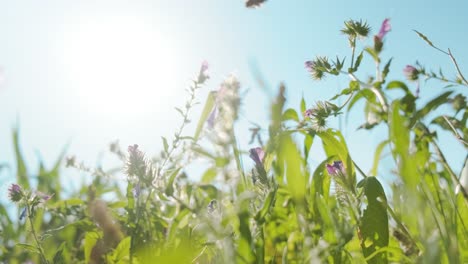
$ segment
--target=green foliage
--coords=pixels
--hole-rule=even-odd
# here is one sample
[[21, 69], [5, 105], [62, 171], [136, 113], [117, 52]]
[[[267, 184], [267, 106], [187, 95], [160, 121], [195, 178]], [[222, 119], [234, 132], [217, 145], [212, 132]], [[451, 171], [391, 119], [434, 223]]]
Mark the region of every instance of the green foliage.
[[[10, 186], [9, 194], [25, 214], [23, 219], [10, 219], [5, 205], [0, 205], [0, 263], [22, 263], [28, 261], [47, 263], [465, 263], [468, 259], [468, 192], [446, 159], [438, 144], [448, 136], [453, 136], [466, 148], [468, 112], [465, 95], [456, 89], [466, 89], [467, 85], [451, 53], [447, 52], [456, 66], [461, 79], [449, 80], [442, 74], [429, 73], [419, 64], [409, 68], [413, 82], [417, 82], [418, 91], [412, 92], [412, 85], [400, 80], [388, 80], [393, 59], [381, 58], [380, 52], [384, 47], [383, 37], [373, 39], [375, 43], [357, 50], [356, 41], [368, 36], [371, 28], [362, 21], [348, 20], [342, 32], [348, 36], [352, 60], [344, 72], [344, 59], [329, 60], [325, 55], [305, 63], [314, 80], [328, 75], [349, 75], [349, 84], [328, 101], [319, 101], [309, 108], [304, 97], [299, 104], [299, 109], [286, 108], [286, 87], [282, 83], [271, 107], [271, 119], [268, 128], [253, 127], [252, 143], [259, 144], [249, 151], [240, 149], [234, 131], [240, 104], [239, 83], [233, 76], [223, 82], [219, 91], [209, 93], [192, 138], [184, 132], [192, 108], [197, 104], [195, 95], [208, 78], [205, 64], [189, 89], [187, 102], [177, 110], [183, 119], [173, 138], [163, 136], [161, 154], [150, 158], [136, 145], [129, 146], [127, 154], [115, 142], [110, 148], [122, 161], [122, 170], [128, 175], [124, 181], [109, 177], [115, 170], [91, 169], [69, 157], [66, 164], [93, 176], [92, 183], [65, 198], [59, 176], [65, 150], [50, 170], [40, 163], [36, 187], [21, 153], [18, 128], [12, 132], [16, 162], [16, 186]], [[376, 146], [368, 176], [357, 164], [344, 136], [339, 130], [328, 127], [328, 120], [355, 109], [363, 105], [364, 121], [360, 128], [372, 131], [377, 125], [386, 128], [389, 134], [379, 135], [381, 143]], [[436, 98], [428, 98], [421, 91], [420, 76], [452, 84], [449, 90], [444, 85]], [[376, 64], [375, 75], [364, 82], [355, 76], [368, 55]], [[200, 180], [194, 179], [188, 166], [194, 157], [207, 163]], [[327, 157], [316, 166], [309, 161], [318, 157], [311, 150], [314, 144], [321, 144]], [[438, 49], [427, 37], [417, 32], [430, 45]], [[346, 96], [345, 102], [339, 106], [335, 100]], [[252, 162], [246, 163], [245, 153], [251, 154]], [[392, 182], [388, 188], [383, 188], [382, 182]], [[391, 161], [381, 159], [387, 155]]]

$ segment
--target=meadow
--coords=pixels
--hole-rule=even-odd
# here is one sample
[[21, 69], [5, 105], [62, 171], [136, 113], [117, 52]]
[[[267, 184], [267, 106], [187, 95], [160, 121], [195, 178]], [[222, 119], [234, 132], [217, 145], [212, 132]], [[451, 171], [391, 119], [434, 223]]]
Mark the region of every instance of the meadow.
[[[180, 113], [179, 127], [171, 137], [162, 137], [163, 150], [155, 157], [146, 154], [144, 145], [120, 146], [117, 141], [109, 146], [109, 151], [121, 161], [119, 171], [126, 175], [126, 181], [118, 181], [111, 175], [116, 172], [86, 166], [76, 157], [63, 153], [51, 169], [40, 166], [39, 171], [28, 171], [20, 146], [18, 129], [13, 134], [16, 164], [11, 164], [14, 183], [8, 187], [9, 202], [16, 205], [14, 217], [7, 212], [6, 205], [0, 203], [0, 263], [312, 263], [468, 263], [468, 187], [459, 168], [453, 168], [440, 146], [446, 137], [453, 137], [466, 150], [468, 146], [468, 110], [466, 98], [467, 81], [450, 49], [440, 47], [419, 31], [413, 32], [422, 40], [421, 45], [435, 48], [454, 64], [452, 68], [434, 71], [417, 62], [402, 69], [392, 67], [392, 57], [381, 56], [392, 22], [385, 18], [374, 35], [365, 20], [345, 20], [340, 35], [349, 45], [349, 55], [341, 57], [318, 56], [303, 63], [313, 82], [342, 75], [350, 79], [337, 95], [325, 90], [330, 100], [315, 101], [304, 98], [293, 108], [285, 107], [287, 85], [279, 84], [269, 109], [269, 126], [251, 128], [252, 149], [240, 149], [235, 131], [242, 100], [240, 93], [241, 80], [229, 75], [207, 98], [198, 98], [199, 91], [210, 85], [209, 62], [202, 62], [187, 92], [187, 100], [175, 109]], [[329, 126], [330, 121], [346, 115], [352, 111], [363, 112], [358, 129], [369, 130], [382, 129], [387, 132], [379, 135], [382, 142], [375, 147], [371, 170], [365, 172], [354, 160], [341, 129]], [[64, 195], [60, 174], [64, 164], [70, 169], [75, 169], [92, 176], [92, 184], [83, 186], [75, 193]], [[392, 161], [390, 172], [393, 180], [389, 189], [384, 188], [382, 182], [388, 175], [382, 175], [381, 160], [384, 154], [390, 156]], [[199, 180], [193, 180], [188, 165], [201, 160], [209, 165]], [[312, 145], [319, 145], [327, 155], [317, 167], [309, 163]], [[436, 96], [428, 98], [422, 87], [428, 81], [439, 87]], [[362, 72], [361, 65], [362, 60], [371, 60], [375, 66], [375, 72]], [[192, 116], [194, 106], [202, 108], [200, 116]], [[185, 129], [190, 122], [197, 124], [193, 132]], [[399, 79], [387, 78], [392, 71]], [[38, 175], [33, 182], [30, 175]], [[357, 76], [370, 76], [363, 80]]]

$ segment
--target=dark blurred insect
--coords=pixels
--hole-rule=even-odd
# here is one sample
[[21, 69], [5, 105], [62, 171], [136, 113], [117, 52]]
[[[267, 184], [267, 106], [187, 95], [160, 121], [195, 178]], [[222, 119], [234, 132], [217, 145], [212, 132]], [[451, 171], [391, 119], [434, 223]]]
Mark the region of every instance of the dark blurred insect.
[[267, 1], [268, 0], [247, 0], [245, 5], [246, 5], [247, 8], [251, 8], [260, 7], [263, 3]]

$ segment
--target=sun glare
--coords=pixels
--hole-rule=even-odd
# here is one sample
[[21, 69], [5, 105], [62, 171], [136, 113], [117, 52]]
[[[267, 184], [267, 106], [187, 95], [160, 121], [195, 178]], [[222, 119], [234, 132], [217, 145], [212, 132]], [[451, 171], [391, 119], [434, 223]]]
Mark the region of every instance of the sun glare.
[[170, 85], [176, 76], [173, 50], [167, 39], [154, 28], [134, 18], [122, 18], [118, 17], [99, 20], [89, 20], [85, 23], [81, 22], [75, 25], [73, 31], [65, 33], [64, 56], [68, 75], [72, 84], [74, 94], [86, 111], [98, 114], [132, 114], [155, 111], [163, 105], [170, 93]]

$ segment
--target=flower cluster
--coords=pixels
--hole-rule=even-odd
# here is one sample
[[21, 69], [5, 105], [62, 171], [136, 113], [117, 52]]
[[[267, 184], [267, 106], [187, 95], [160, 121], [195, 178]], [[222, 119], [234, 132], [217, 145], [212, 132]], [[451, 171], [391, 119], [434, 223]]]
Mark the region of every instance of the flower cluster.
[[[138, 149], [138, 145], [135, 144], [128, 147], [128, 155], [125, 169], [125, 173], [130, 177], [135, 177], [139, 180], [137, 182], [141, 181], [147, 185], [151, 185], [155, 177], [155, 171], [152, 166], [150, 162], [146, 159], [145, 155], [142, 151]], [[138, 194], [140, 189], [134, 191], [136, 191]]]
[[238, 117], [238, 112], [240, 104], [240, 98], [239, 93], [240, 85], [236, 77], [230, 76], [222, 83], [216, 94], [215, 106], [212, 111], [207, 121], [209, 127], [214, 130], [215, 140], [218, 144], [223, 145], [230, 143], [233, 140], [232, 135], [234, 124]]
[[334, 115], [336, 115], [335, 116], [339, 114], [339, 108], [335, 105], [329, 102], [325, 101], [318, 101], [314, 107], [303, 112], [303, 115], [305, 119], [310, 121], [312, 123], [312, 127], [315, 131], [320, 132], [324, 131], [326, 128], [326, 120], [329, 116]]

